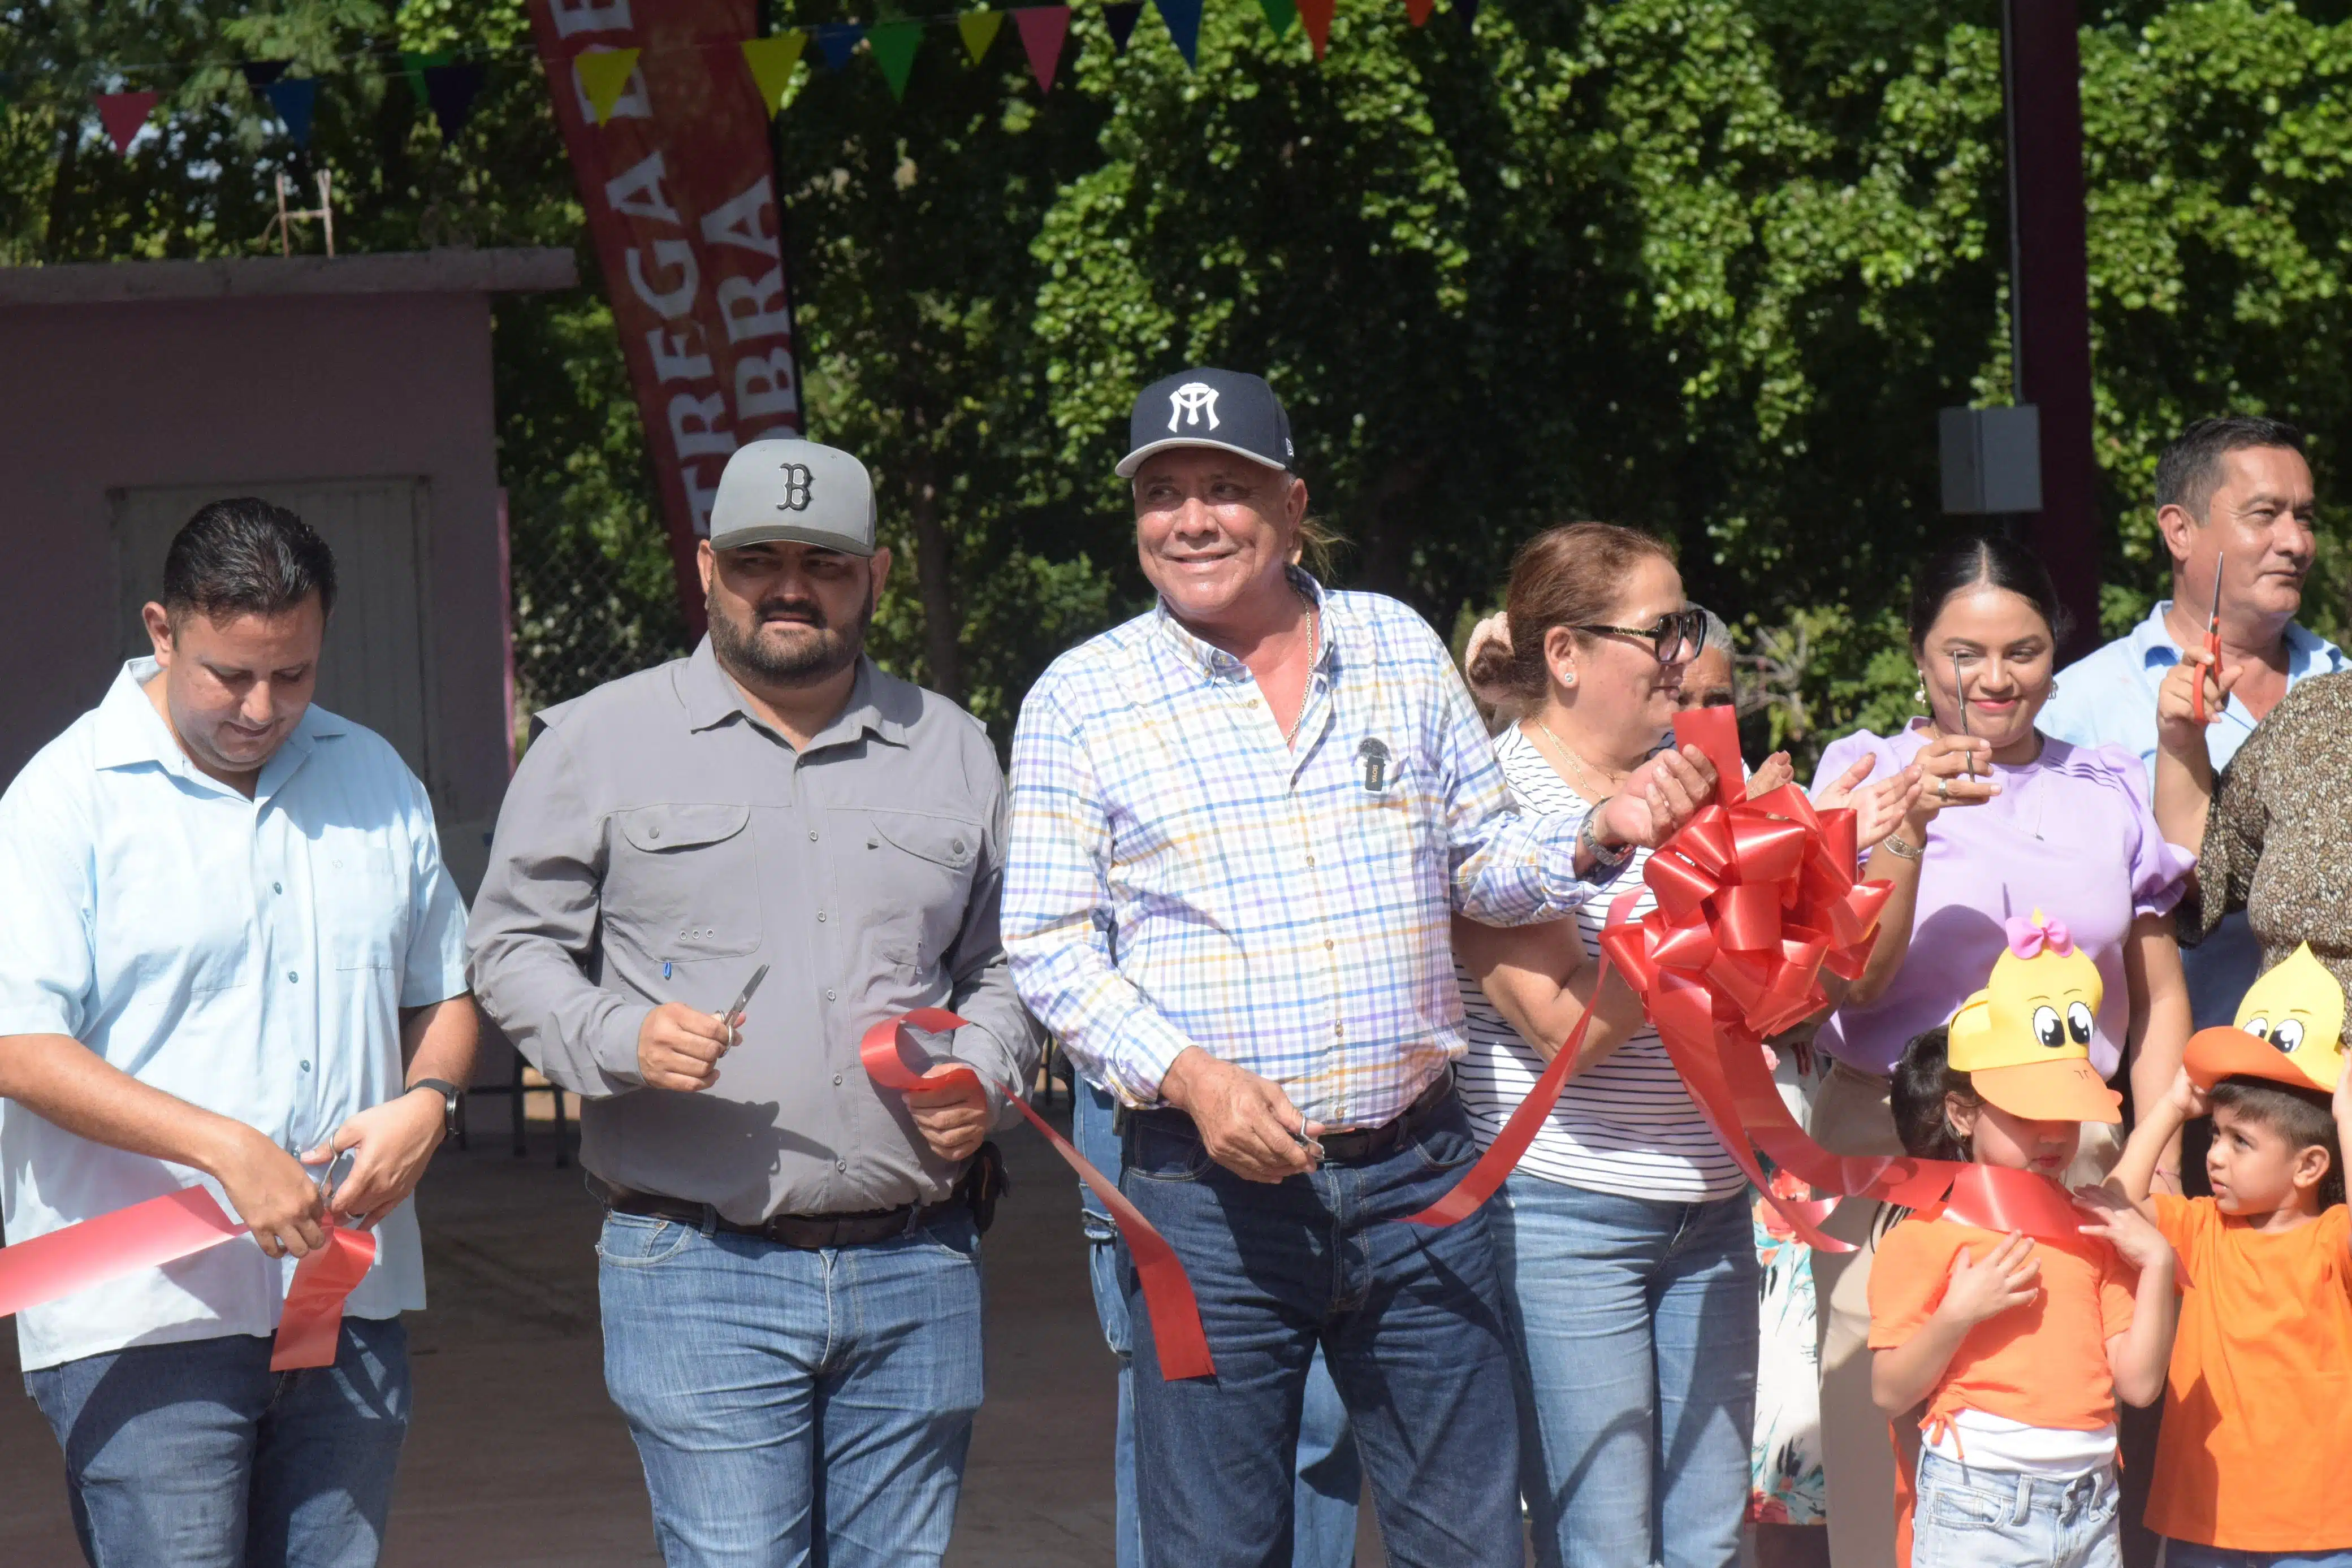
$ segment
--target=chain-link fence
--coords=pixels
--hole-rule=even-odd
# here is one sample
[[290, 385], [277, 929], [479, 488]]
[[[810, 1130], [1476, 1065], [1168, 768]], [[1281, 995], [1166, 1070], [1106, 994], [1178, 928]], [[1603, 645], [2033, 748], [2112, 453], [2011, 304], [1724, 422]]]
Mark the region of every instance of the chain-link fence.
[[519, 752], [527, 740], [530, 716], [543, 707], [572, 698], [606, 681], [662, 663], [688, 652], [687, 632], [677, 601], [669, 559], [658, 526], [649, 523], [644, 536], [609, 541], [572, 529], [516, 538], [510, 562]]

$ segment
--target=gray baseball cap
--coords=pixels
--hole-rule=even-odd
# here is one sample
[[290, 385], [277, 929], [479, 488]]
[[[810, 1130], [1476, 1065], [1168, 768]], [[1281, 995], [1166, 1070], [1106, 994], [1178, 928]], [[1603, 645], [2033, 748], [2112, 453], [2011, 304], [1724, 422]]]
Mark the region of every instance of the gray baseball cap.
[[868, 558], [875, 554], [877, 511], [870, 476], [862, 462], [846, 452], [804, 440], [778, 438], [755, 441], [736, 450], [722, 473], [710, 515], [710, 543], [715, 549], [730, 549], [763, 542], [797, 542]]

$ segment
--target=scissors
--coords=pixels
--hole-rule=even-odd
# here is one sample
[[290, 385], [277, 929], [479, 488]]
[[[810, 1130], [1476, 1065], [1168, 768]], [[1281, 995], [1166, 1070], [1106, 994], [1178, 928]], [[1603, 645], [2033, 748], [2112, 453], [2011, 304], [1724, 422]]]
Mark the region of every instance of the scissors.
[[[2203, 643], [2204, 649], [2212, 659], [2211, 674], [2217, 682], [2219, 677], [2221, 646], [2219, 612], [2221, 595], [2222, 555], [2217, 549], [2213, 597]], [[2200, 726], [2208, 722], [2204, 676], [2200, 674], [2195, 684], [2192, 700], [2192, 719]]]
[[1326, 1158], [1325, 1151], [1318, 1140], [1307, 1136], [1305, 1130], [1307, 1124], [1307, 1117], [1302, 1108], [1298, 1128], [1291, 1133], [1294, 1142], [1308, 1153], [1314, 1161], [1319, 1164]]
[[770, 968], [768, 964], [762, 963], [751, 975], [737, 997], [720, 1017], [730, 1031], [730, 1046], [733, 1043], [731, 1036], [740, 1026], [750, 999], [761, 984]]
[[[1968, 695], [1958, 653], [1953, 653], [1949, 655], [1952, 665], [1955, 684], [1956, 707], [1959, 717], [1961, 732], [1965, 737], [1972, 735], [1967, 710]], [[1972, 751], [1963, 754], [1969, 779], [1974, 779], [1973, 755]]]

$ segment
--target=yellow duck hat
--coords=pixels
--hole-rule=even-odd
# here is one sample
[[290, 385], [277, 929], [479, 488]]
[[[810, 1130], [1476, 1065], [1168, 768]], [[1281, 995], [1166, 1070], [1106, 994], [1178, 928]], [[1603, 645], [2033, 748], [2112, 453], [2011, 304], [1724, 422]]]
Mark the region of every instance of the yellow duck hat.
[[1953, 1070], [1967, 1072], [1977, 1093], [2001, 1110], [2030, 1120], [2120, 1123], [2121, 1095], [2108, 1088], [2091, 1065], [2088, 1050], [2104, 990], [2095, 963], [2074, 946], [2065, 926], [2036, 912], [2031, 920], [2012, 918], [2007, 922], [2008, 949], [1997, 959], [1986, 988], [1969, 998], [1948, 1025], [1948, 1062]]
[[2253, 984], [2242, 1002], [2235, 1025], [2200, 1030], [2187, 1044], [2186, 1064], [2192, 1081], [2205, 1089], [2230, 1076], [2254, 1076], [2294, 1087], [2334, 1092], [2341, 1076], [2345, 1055], [2343, 1033], [2347, 1007], [2343, 988], [2305, 944]]

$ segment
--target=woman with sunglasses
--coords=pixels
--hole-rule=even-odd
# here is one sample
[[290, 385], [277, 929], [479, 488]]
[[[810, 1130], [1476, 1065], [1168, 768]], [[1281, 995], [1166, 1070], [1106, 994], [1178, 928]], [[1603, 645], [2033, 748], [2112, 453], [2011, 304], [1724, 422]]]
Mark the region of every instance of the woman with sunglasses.
[[[1589, 1006], [1598, 1011], [1560, 1101], [1491, 1207], [1520, 1408], [1523, 1493], [1531, 1511], [1537, 1562], [1724, 1566], [1734, 1563], [1749, 1488], [1749, 1443], [1757, 1366], [1759, 1267], [1741, 1174], [1691, 1101], [1633, 994], [1613, 975], [1594, 996], [1599, 937], [1614, 899], [1602, 898], [1576, 921], [1503, 932], [1457, 921], [1454, 940], [1471, 1045], [1457, 1071], [1475, 1132], [1491, 1143]], [[1685, 668], [1701, 650], [1706, 612], [1688, 605], [1675, 565], [1660, 541], [1629, 528], [1584, 522], [1545, 531], [1519, 551], [1507, 592], [1507, 639], [1490, 635], [1472, 662], [1472, 685], [1513, 701], [1521, 716], [1495, 737], [1497, 758], [1521, 808], [1586, 814], [1618, 792], [1668, 737]], [[1641, 876], [1645, 852], [1628, 849], [1615, 886], [1639, 894], [1633, 918], [1653, 906]], [[1789, 777], [1782, 757], [1758, 771], [1763, 788]]]
[[[1923, 713], [1885, 737], [1864, 731], [1832, 743], [1822, 756], [1820, 778], [1837, 780], [1856, 758], [1920, 770], [1924, 784], [1901, 826], [1873, 851], [1864, 875], [1894, 884], [1869, 965], [1814, 1040], [1833, 1064], [1812, 1105], [1811, 1134], [1840, 1155], [1902, 1155], [1889, 1103], [1889, 1073], [1910, 1039], [1949, 1019], [2006, 947], [2004, 919], [2042, 914], [2095, 959], [2105, 984], [2090, 1051], [2103, 1076], [2129, 1061], [2135, 1100], [2151, 1104], [2168, 1090], [2190, 1030], [2187, 989], [2169, 917], [2187, 889], [2192, 859], [2163, 837], [2139, 758], [2116, 747], [2079, 747], [2036, 733], [2035, 718], [2050, 696], [2064, 620], [2047, 570], [2026, 548], [2000, 538], [1958, 539], [1923, 563], [1909, 610], [1908, 640]], [[1814, 1254], [1816, 1302], [1822, 1326], [1821, 1415], [1832, 1560], [1841, 1568], [1895, 1561], [1894, 1456], [1871, 1395], [1867, 1293], [1871, 1250]], [[2069, 1182], [2098, 1181], [2118, 1153], [2112, 1128], [2092, 1124]], [[1866, 1242], [1874, 1205], [1845, 1205], [1824, 1228], [1845, 1241]], [[1996, 1437], [1970, 1430], [1967, 1447], [1994, 1468], [2033, 1468], [2031, 1455], [1999, 1456]], [[2178, 1147], [2166, 1161], [2177, 1192]]]

